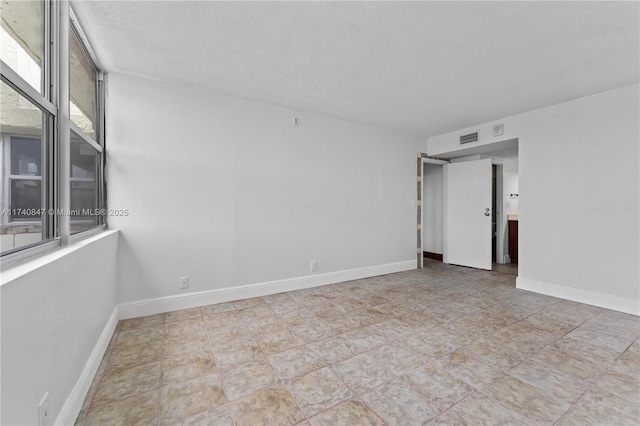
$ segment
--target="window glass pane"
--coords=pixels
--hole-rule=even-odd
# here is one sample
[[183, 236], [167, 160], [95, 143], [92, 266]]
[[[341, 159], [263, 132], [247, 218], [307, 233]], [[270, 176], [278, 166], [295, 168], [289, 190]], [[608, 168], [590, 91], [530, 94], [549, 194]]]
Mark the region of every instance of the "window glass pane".
[[1, 26], [0, 31], [0, 58], [29, 84], [37, 90], [42, 93], [42, 79], [43, 39], [44, 15], [43, 10], [45, 2], [39, 1], [21, 1], [15, 0], [11, 1], [1, 0], [0, 5]]
[[41, 207], [41, 180], [17, 179], [10, 178], [10, 222], [23, 221], [41, 221], [41, 214], [37, 212]]
[[41, 169], [42, 151], [40, 138], [27, 138], [14, 136], [10, 138], [11, 170], [11, 175], [36, 176], [41, 176]]
[[43, 240], [42, 225], [46, 212], [43, 204], [44, 186], [42, 180], [42, 160], [45, 156], [46, 144], [42, 144], [43, 136], [43, 122], [46, 117], [44, 113], [29, 101], [3, 82], [0, 82], [0, 167], [2, 182], [0, 186], [0, 250], [3, 252]]
[[70, 45], [70, 111], [71, 121], [91, 137], [95, 139], [96, 96], [96, 71], [92, 62], [83, 47], [77, 35], [71, 26], [69, 35]]
[[73, 132], [71, 133], [71, 233], [73, 234], [90, 229], [101, 224], [102, 220], [100, 212], [101, 203], [99, 201], [99, 169], [100, 153], [90, 145]]

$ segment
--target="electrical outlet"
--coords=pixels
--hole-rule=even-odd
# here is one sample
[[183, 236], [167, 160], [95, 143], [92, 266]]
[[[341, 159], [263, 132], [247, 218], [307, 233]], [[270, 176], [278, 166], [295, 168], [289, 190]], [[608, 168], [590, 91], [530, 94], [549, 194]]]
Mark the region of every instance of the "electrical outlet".
[[180, 277], [180, 289], [187, 289], [189, 286], [189, 277], [187, 276], [183, 277]]
[[46, 392], [39, 405], [38, 406], [38, 426], [46, 426], [50, 424], [49, 419], [49, 392]]
[[315, 272], [318, 271], [318, 261], [316, 260], [312, 260], [310, 263], [310, 268], [311, 272]]

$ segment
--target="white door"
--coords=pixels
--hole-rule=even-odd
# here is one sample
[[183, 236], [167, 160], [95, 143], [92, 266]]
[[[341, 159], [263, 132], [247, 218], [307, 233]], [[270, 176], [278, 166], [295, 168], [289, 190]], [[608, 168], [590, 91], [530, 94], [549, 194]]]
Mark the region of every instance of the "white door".
[[491, 159], [469, 161], [446, 164], [444, 168], [443, 182], [444, 186], [443, 196], [444, 206], [443, 261], [446, 263], [490, 270], [492, 266], [491, 252], [492, 248], [492, 219], [491, 215], [492, 197], [492, 163]]

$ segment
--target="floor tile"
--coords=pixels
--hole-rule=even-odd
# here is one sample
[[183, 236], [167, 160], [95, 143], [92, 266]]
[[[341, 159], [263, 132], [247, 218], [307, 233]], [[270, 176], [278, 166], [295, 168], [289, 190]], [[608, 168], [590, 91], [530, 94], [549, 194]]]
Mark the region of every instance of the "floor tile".
[[299, 325], [315, 321], [317, 319], [310, 312], [304, 308], [301, 308], [296, 310], [280, 314], [277, 314], [278, 319], [281, 324], [288, 327], [292, 328]]
[[448, 425], [506, 425], [531, 425], [542, 424], [539, 422], [533, 422], [520, 414], [511, 410], [487, 396], [479, 392], [470, 396], [445, 413], [450, 416], [441, 422], [434, 422], [435, 424]]
[[353, 345], [341, 336], [334, 336], [329, 338], [311, 343], [307, 345], [310, 349], [320, 357], [325, 363], [332, 364], [341, 361], [356, 354], [357, 352]]
[[402, 339], [407, 337], [418, 332], [419, 331], [409, 325], [404, 323], [400, 320], [396, 319], [392, 319], [373, 325], [372, 327], [375, 331], [389, 338], [396, 339]]
[[163, 348], [164, 354], [165, 357], [176, 356], [181, 356], [189, 353], [200, 352], [206, 352], [211, 350], [209, 339], [206, 335], [195, 335], [192, 340], [181, 341], [180, 339], [171, 341], [165, 340]]
[[385, 366], [386, 369], [394, 375], [397, 376], [404, 374], [427, 363], [426, 359], [403, 345], [397, 344], [385, 345], [370, 352], [370, 355], [379, 363]]
[[135, 346], [117, 346], [110, 357], [107, 371], [114, 369], [121, 369], [135, 366], [136, 365], [146, 364], [161, 360], [163, 344], [162, 340], [157, 340], [152, 342]]
[[555, 370], [561, 371], [576, 378], [593, 382], [604, 372], [605, 368], [584, 359], [575, 357], [565, 352], [562, 352], [554, 348], [547, 348], [534, 355], [531, 359], [545, 366], [551, 367]]
[[354, 315], [348, 314], [336, 317], [327, 322], [330, 327], [335, 330], [336, 333], [342, 333], [359, 328], [367, 326], [367, 322], [363, 319]]
[[93, 400], [92, 407], [94, 407], [126, 398], [136, 394], [156, 389], [160, 386], [161, 367], [160, 362], [153, 363], [120, 370], [111, 370], [103, 375]]
[[513, 376], [529, 384], [545, 391], [559, 399], [571, 403], [576, 402], [589, 388], [592, 385], [593, 381], [586, 380], [577, 378], [569, 374], [554, 369], [552, 365], [544, 365], [532, 360], [527, 360], [510, 371], [509, 375]]
[[275, 314], [281, 314], [293, 311], [300, 309], [300, 305], [292, 299], [286, 300], [276, 302], [269, 305], [272, 310]]
[[634, 339], [632, 338], [620, 336], [613, 336], [601, 333], [582, 327], [578, 327], [567, 335], [567, 337], [577, 340], [585, 342], [607, 349], [618, 351], [621, 353], [631, 344]]
[[289, 391], [306, 416], [310, 417], [330, 407], [348, 399], [353, 396], [352, 392], [326, 367], [290, 380], [285, 383]]
[[367, 354], [362, 354], [336, 364], [331, 365], [331, 368], [340, 379], [356, 394], [363, 393], [384, 382], [390, 380], [393, 376], [385, 367], [375, 361], [371, 355]]
[[206, 335], [203, 322], [201, 318], [192, 318], [174, 322], [166, 322], [164, 328], [164, 341], [171, 344], [183, 343], [195, 340]]
[[165, 357], [162, 363], [162, 381], [163, 385], [183, 381], [200, 376], [216, 373], [217, 371], [213, 356], [209, 350], [204, 352], [196, 352], [184, 354], [177, 356]]
[[287, 391], [280, 386], [263, 389], [239, 399], [230, 403], [231, 410], [236, 426], [248, 426], [263, 425], [284, 426], [296, 424], [304, 419], [304, 416]]
[[613, 369], [624, 374], [626, 374], [632, 377], [640, 377], [640, 346], [639, 341], [637, 341], [626, 350], [613, 365]]
[[384, 426], [384, 422], [368, 407], [361, 401], [357, 399], [353, 399], [337, 405], [310, 418], [309, 421], [312, 426], [327, 426], [350, 425]]
[[243, 325], [242, 318], [238, 311], [234, 310], [226, 311], [213, 313], [203, 316], [203, 323], [206, 331], [210, 333], [220, 329], [228, 328], [229, 327]]
[[194, 415], [181, 420], [180, 424], [187, 426], [228, 426], [233, 424], [233, 422], [229, 410], [228, 405], [222, 405]]
[[574, 408], [569, 411], [569, 413], [556, 425], [561, 426], [603, 426], [603, 422], [591, 416], [584, 411], [578, 408]]
[[596, 385], [579, 401], [578, 406], [589, 414], [599, 419], [605, 424], [625, 425], [629, 424], [638, 424], [640, 417], [640, 405], [637, 400], [632, 402], [622, 398], [610, 392], [607, 386], [602, 386]]
[[355, 312], [354, 315], [357, 318], [367, 326], [368, 326], [380, 323], [390, 319], [388, 315], [383, 313], [376, 309], [367, 307], [366, 309]]
[[446, 425], [486, 424], [531, 425], [547, 424], [614, 425], [637, 424], [640, 417], [640, 317], [515, 289], [514, 277], [429, 261], [423, 269], [127, 320], [118, 322], [75, 424], [183, 424], [187, 425], [250, 424], [342, 425], [347, 418], [349, 424], [421, 424]]
[[491, 397], [506, 406], [511, 410], [533, 421], [551, 423], [556, 421], [571, 407], [568, 403], [558, 401], [545, 394], [532, 386], [512, 377], [506, 376], [495, 381], [489, 386], [483, 390]]
[[164, 323], [164, 314], [158, 314], [149, 316], [130, 319], [122, 321], [121, 331], [131, 330], [139, 328], [143, 328], [153, 326], [162, 326]]
[[610, 335], [616, 337], [622, 337], [626, 340], [636, 340], [640, 335], [640, 317], [619, 312], [604, 310], [592, 318], [584, 322], [580, 327], [600, 333]]
[[271, 363], [281, 377], [286, 380], [302, 375], [325, 366], [326, 364], [323, 360], [306, 346], [300, 346], [277, 354], [273, 354], [268, 357]]
[[640, 376], [630, 376], [618, 372], [614, 370], [609, 370], [599, 381], [596, 386], [602, 390], [618, 396], [633, 403], [638, 403], [640, 400]]
[[491, 336], [498, 337], [505, 337], [513, 341], [524, 342], [534, 345], [535, 344], [539, 344], [541, 348], [548, 344], [549, 344], [561, 337], [564, 333], [563, 332], [543, 330], [524, 321], [512, 324], [496, 332]]
[[255, 335], [255, 339], [264, 353], [269, 354], [277, 353], [303, 344], [304, 342], [300, 339], [291, 331], [287, 328], [283, 328], [276, 331], [267, 332]]
[[417, 390], [426, 398], [437, 406], [442, 411], [447, 409], [475, 391], [471, 386], [432, 364], [416, 369], [404, 376], [405, 380]]
[[228, 399], [233, 400], [254, 392], [259, 389], [277, 384], [281, 381], [266, 359], [263, 359], [241, 364], [231, 368], [222, 370], [221, 374], [224, 385], [224, 389]]
[[119, 332], [116, 342], [116, 347], [133, 346], [150, 343], [163, 340], [164, 330], [162, 325], [132, 329]]
[[292, 332], [305, 343], [309, 343], [327, 338], [335, 335], [338, 333], [323, 320], [316, 320], [316, 321], [304, 323], [291, 327]]
[[576, 326], [565, 322], [550, 318], [547, 316], [538, 313], [530, 316], [525, 319], [524, 322], [533, 326], [540, 329], [548, 331], [555, 332], [567, 333], [574, 329]]
[[369, 306], [370, 306], [374, 307], [388, 302], [388, 299], [376, 294], [371, 294], [365, 296], [361, 298], [362, 301]]
[[226, 403], [226, 401], [217, 375], [213, 374], [196, 378], [182, 382], [172, 384], [162, 387], [160, 397], [160, 425], [175, 425], [197, 414], [205, 412]]
[[576, 340], [567, 336], [555, 342], [551, 347], [572, 357], [582, 359], [591, 363], [597, 366], [605, 368], [612, 364], [616, 358], [620, 355], [620, 351], [600, 347], [584, 341]]
[[104, 426], [111, 425], [115, 426], [126, 425], [157, 425], [158, 417], [159, 391], [155, 390], [131, 396], [123, 401], [121, 401], [99, 406], [88, 411], [84, 421], [84, 426]]
[[164, 316], [165, 323], [173, 322], [182, 321], [189, 319], [194, 319], [202, 317], [202, 312], [200, 308], [192, 308], [188, 309], [175, 311], [165, 313]]
[[264, 319], [276, 318], [275, 312], [266, 304], [256, 306], [247, 308], [238, 311], [239, 315], [246, 324], [255, 323], [266, 320]]
[[388, 339], [377, 333], [375, 331], [371, 326], [345, 332], [341, 335], [354, 349], [355, 353], [360, 353], [380, 347], [388, 343]]
[[220, 345], [250, 335], [249, 330], [242, 324], [236, 324], [223, 328], [210, 328], [205, 325], [205, 329], [206, 329], [209, 340], [212, 346]]
[[397, 378], [380, 386], [361, 396], [362, 400], [389, 425], [412, 425], [425, 423], [439, 414], [439, 410], [435, 404], [428, 400], [408, 383], [401, 378]]
[[564, 300], [544, 309], [539, 313], [549, 318], [569, 323], [576, 326], [580, 325], [594, 316], [601, 311], [599, 308], [566, 300]]
[[491, 338], [482, 338], [459, 350], [465, 353], [500, 371], [505, 372], [519, 364], [527, 358], [528, 354], [523, 353], [511, 347], [503, 344]]
[[425, 331], [411, 336], [403, 341], [409, 348], [422, 355], [430, 359], [435, 359], [444, 356], [462, 346], [462, 343], [454, 336], [450, 336], [434, 335], [427, 331]]
[[252, 338], [242, 338], [218, 345], [212, 347], [213, 352], [216, 360], [216, 365], [220, 368], [224, 369], [233, 366], [247, 362], [260, 359], [264, 357], [257, 343]]
[[250, 308], [257, 307], [264, 304], [265, 302], [261, 299], [263, 298], [250, 298], [248, 299], [233, 301], [232, 303], [237, 310], [240, 310]]
[[231, 302], [223, 303], [209, 305], [200, 308], [203, 315], [209, 315], [217, 313], [226, 312], [235, 310], [235, 308]]
[[435, 363], [441, 368], [467, 383], [479, 389], [487, 385], [499, 377], [503, 376], [502, 372], [486, 363], [481, 361], [474, 357], [463, 351], [456, 351], [437, 360]]

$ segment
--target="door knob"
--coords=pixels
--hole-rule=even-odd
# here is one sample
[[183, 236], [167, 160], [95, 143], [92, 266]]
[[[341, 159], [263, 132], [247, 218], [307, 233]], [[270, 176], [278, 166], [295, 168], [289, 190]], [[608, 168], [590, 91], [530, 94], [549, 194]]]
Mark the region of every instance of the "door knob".
[[490, 213], [489, 212], [485, 212], [484, 215], [486, 216], [490, 216]]

